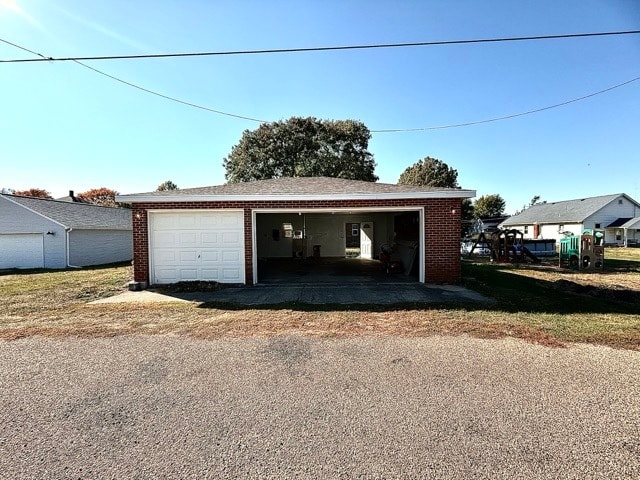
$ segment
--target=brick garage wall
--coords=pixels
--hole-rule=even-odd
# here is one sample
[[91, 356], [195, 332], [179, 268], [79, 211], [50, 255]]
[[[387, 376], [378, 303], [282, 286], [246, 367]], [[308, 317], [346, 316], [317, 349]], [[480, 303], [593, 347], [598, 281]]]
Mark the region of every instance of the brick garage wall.
[[425, 281], [429, 283], [458, 283], [461, 279], [460, 242], [461, 230], [461, 199], [435, 199], [427, 202], [425, 210]]
[[438, 199], [416, 200], [412, 199], [376, 200], [285, 201], [256, 201], [246, 202], [224, 201], [188, 202], [133, 203], [134, 281], [149, 282], [148, 220], [147, 211], [152, 210], [189, 209], [243, 209], [245, 230], [245, 275], [247, 284], [251, 284], [253, 280], [252, 236], [251, 232], [252, 210], [257, 208], [266, 209], [356, 208], [407, 207], [425, 207], [425, 281], [431, 283], [458, 283], [461, 279], [461, 266], [460, 261], [461, 199]]

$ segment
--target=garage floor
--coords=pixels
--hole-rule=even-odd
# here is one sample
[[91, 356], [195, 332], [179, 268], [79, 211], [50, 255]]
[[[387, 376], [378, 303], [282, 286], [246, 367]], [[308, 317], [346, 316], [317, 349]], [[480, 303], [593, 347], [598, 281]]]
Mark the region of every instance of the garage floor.
[[258, 265], [258, 283], [264, 284], [285, 283], [314, 283], [337, 284], [386, 283], [410, 283], [419, 281], [417, 276], [400, 273], [393, 273], [387, 274], [383, 269], [380, 261], [357, 258], [323, 258], [316, 259], [312, 258], [306, 259], [281, 258], [275, 259], [260, 259]]

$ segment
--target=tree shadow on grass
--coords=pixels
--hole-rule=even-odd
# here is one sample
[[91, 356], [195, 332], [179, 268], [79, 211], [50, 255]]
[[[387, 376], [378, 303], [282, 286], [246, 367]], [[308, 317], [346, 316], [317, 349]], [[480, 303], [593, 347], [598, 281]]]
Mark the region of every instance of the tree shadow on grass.
[[592, 313], [601, 313], [640, 314], [640, 291], [622, 287], [602, 287], [581, 284], [568, 279], [560, 279], [552, 281], [518, 274], [515, 268], [502, 265], [465, 265], [465, 286], [497, 300], [490, 309], [505, 311], [511, 313], [523, 312], [557, 314]]
[[0, 269], [0, 277], [11, 275], [29, 276], [35, 274], [43, 274], [65, 272], [89, 271], [104, 270], [122, 267], [132, 267], [132, 261], [125, 261], [123, 262], [118, 262], [106, 264], [85, 266], [80, 268], [76, 267], [71, 268], [71, 267], [56, 269], [43, 269], [45, 268], [27, 269], [12, 268], [6, 269]]

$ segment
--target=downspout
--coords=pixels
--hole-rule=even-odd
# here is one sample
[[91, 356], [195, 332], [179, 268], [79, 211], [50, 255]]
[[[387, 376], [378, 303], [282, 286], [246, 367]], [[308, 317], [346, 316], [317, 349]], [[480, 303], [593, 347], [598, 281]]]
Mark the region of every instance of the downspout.
[[70, 227], [69, 228], [65, 228], [66, 236], [66, 260], [67, 268], [82, 268], [81, 266], [77, 266], [69, 264], [70, 258], [70, 232], [74, 229]]

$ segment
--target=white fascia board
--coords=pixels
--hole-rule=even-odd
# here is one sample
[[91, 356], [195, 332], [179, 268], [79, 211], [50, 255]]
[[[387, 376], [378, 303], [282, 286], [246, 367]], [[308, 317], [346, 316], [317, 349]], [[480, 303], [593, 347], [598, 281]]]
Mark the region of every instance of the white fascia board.
[[424, 199], [467, 198], [472, 198], [476, 196], [476, 190], [453, 190], [449, 191], [425, 192], [372, 193], [368, 194], [327, 194], [323, 195], [311, 194], [262, 195], [258, 194], [248, 195], [175, 195], [167, 196], [145, 195], [119, 195], [115, 198], [117, 202], [130, 203], [198, 202], [211, 201], [328, 201], [371, 200]]

